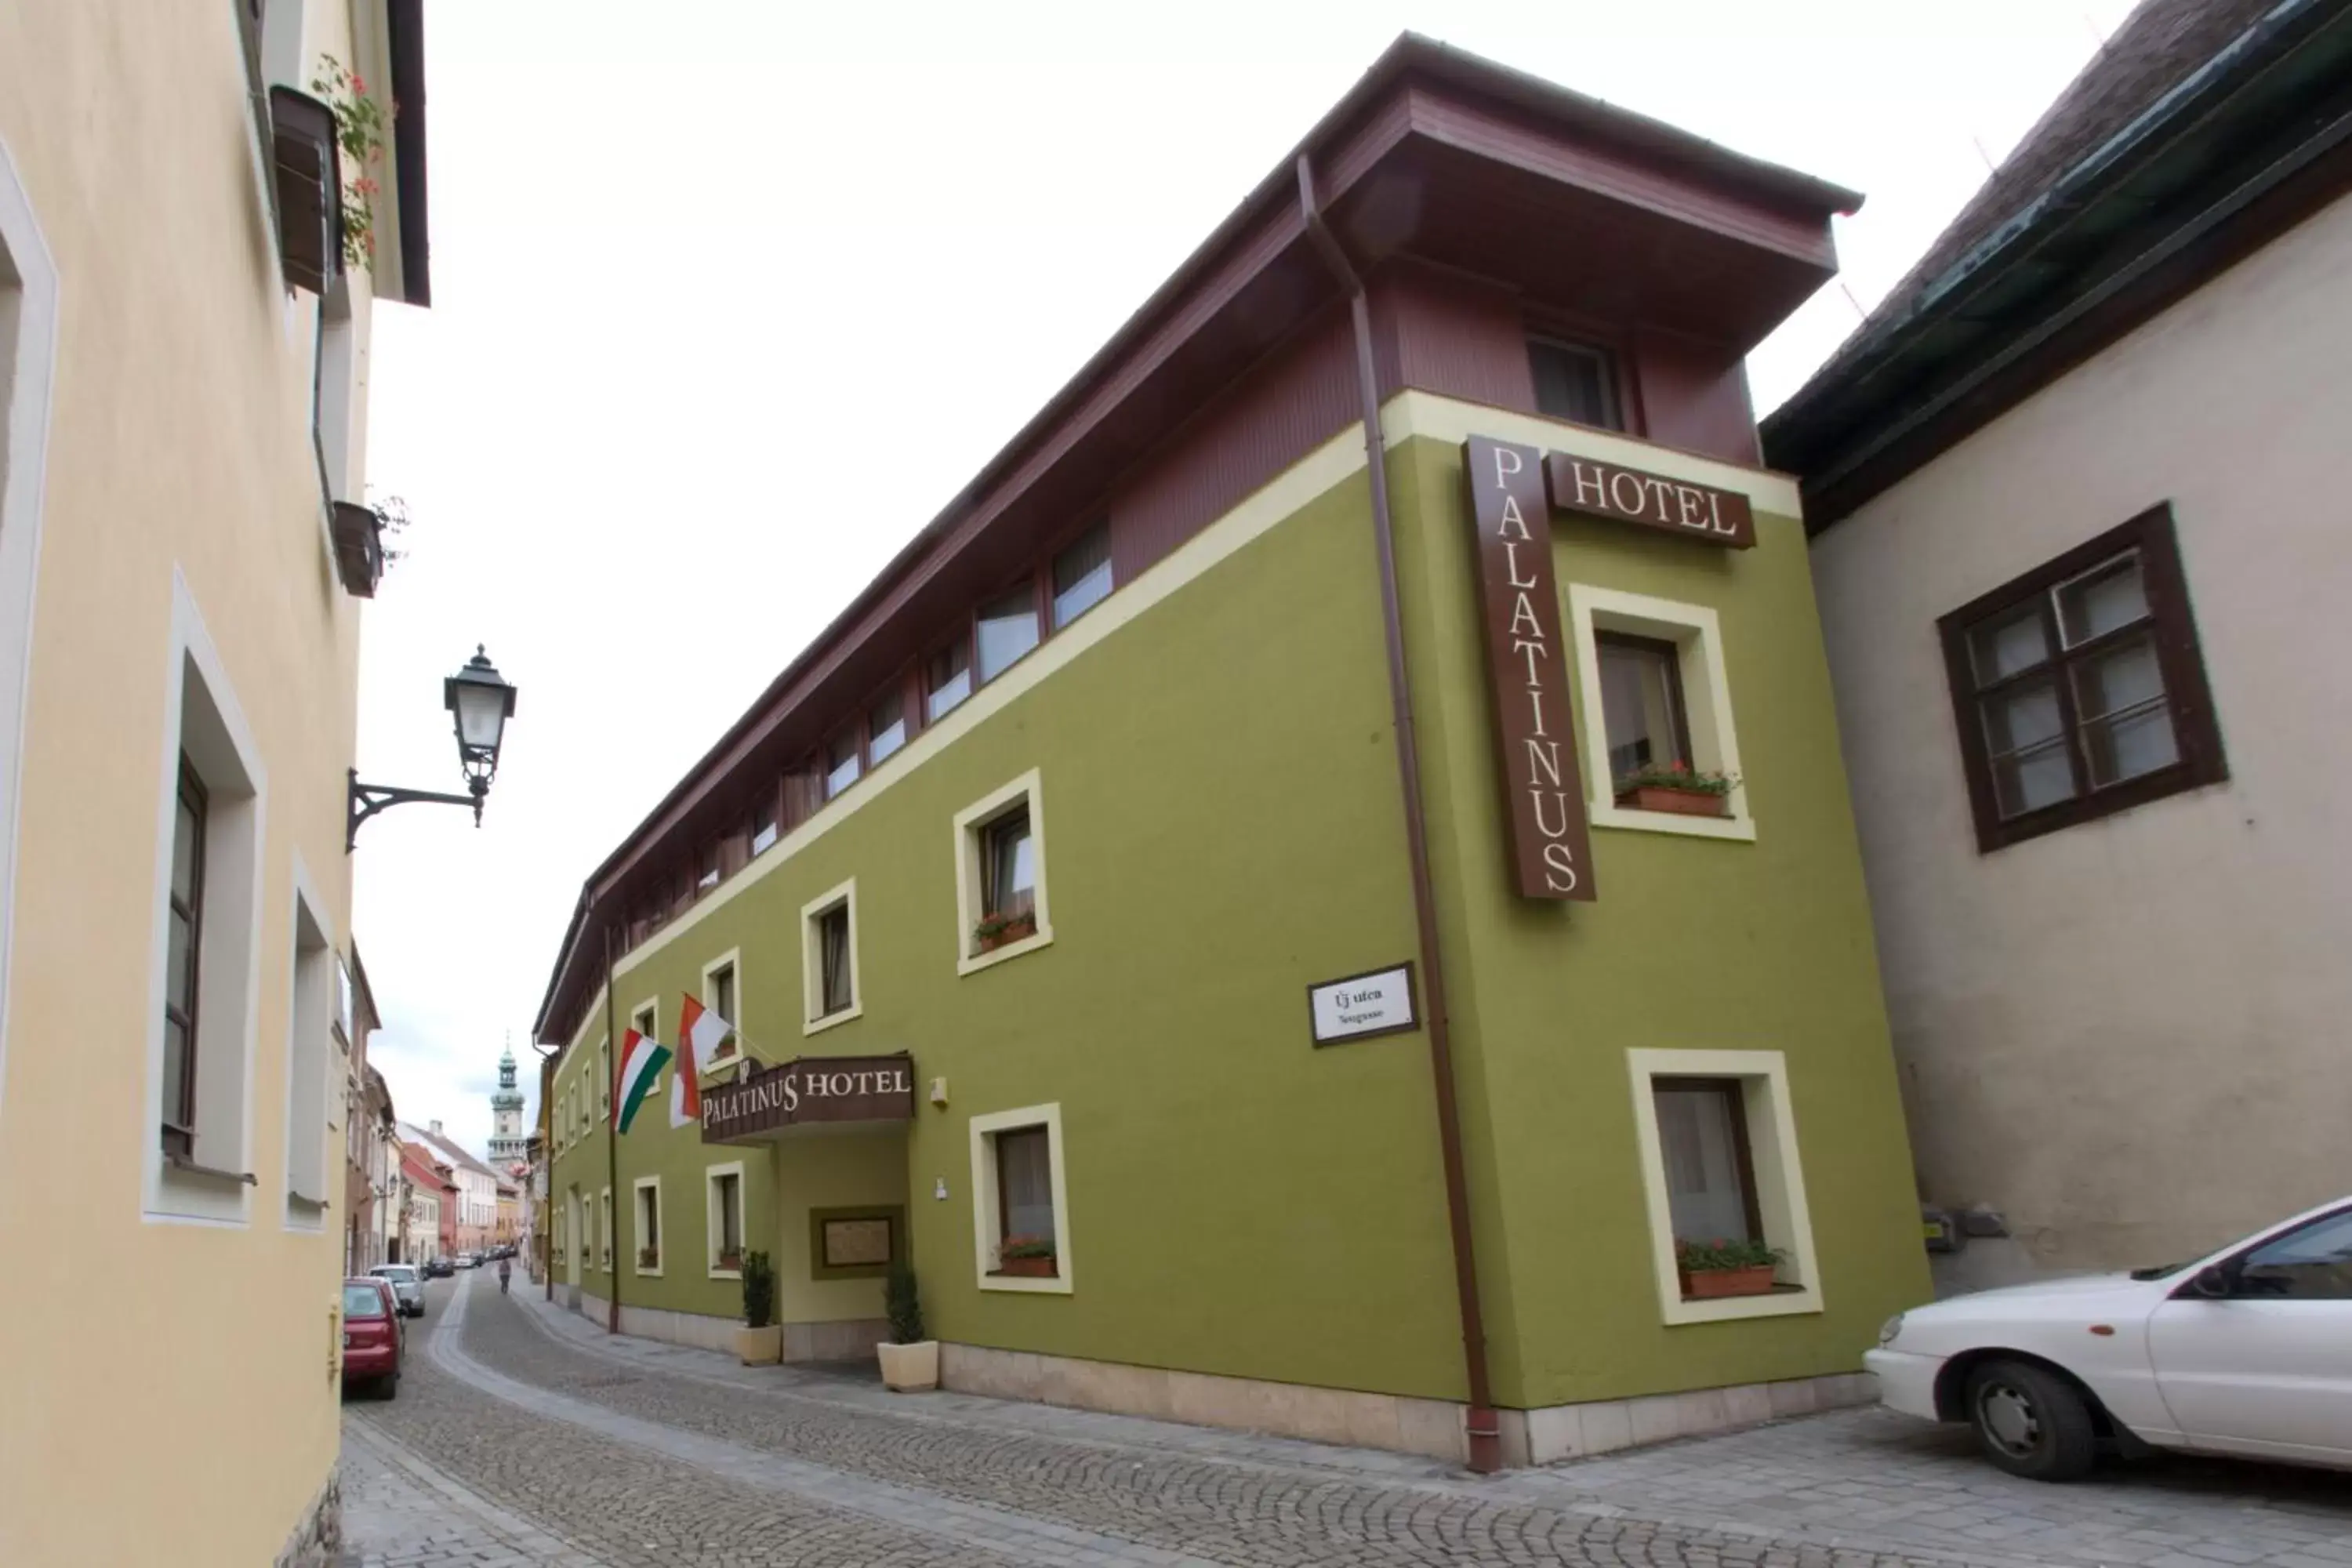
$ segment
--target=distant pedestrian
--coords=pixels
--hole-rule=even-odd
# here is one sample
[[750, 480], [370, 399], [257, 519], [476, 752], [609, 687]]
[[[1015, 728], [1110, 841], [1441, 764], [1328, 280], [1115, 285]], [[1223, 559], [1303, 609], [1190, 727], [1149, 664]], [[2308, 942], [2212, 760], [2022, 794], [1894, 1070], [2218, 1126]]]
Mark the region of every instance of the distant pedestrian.
[[499, 1265], [499, 1279], [502, 1295], [509, 1293], [509, 1285], [511, 1269], [511, 1258], [501, 1257]]

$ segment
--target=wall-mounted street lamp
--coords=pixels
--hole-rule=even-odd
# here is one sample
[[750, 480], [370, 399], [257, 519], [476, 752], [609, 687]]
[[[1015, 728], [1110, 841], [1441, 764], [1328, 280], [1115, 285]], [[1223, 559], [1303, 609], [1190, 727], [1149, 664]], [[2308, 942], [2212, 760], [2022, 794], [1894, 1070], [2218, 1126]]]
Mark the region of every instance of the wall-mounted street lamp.
[[478, 828], [486, 796], [498, 765], [504, 724], [515, 710], [516, 689], [503, 680], [479, 644], [476, 654], [457, 674], [445, 679], [445, 707], [452, 713], [461, 767], [469, 791], [459, 795], [361, 784], [354, 769], [349, 770], [346, 853], [352, 850], [359, 826], [374, 815], [395, 805], [422, 802], [471, 806]]

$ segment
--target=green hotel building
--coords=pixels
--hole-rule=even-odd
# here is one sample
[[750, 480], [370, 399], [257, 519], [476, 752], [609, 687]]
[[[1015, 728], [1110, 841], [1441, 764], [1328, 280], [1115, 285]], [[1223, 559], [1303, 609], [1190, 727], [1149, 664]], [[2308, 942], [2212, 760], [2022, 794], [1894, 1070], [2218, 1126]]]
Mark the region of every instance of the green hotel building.
[[[772, 1258], [786, 1360], [868, 1356], [892, 1260], [911, 1263], [950, 1388], [1507, 1464], [1540, 1462], [1866, 1398], [1859, 1358], [1884, 1318], [1929, 1293], [1910, 1165], [1795, 482], [1760, 468], [1743, 356], [1835, 270], [1829, 221], [1857, 195], [1440, 46], [1402, 38], [942, 514], [931, 521], [588, 878], [550, 977], [537, 1031], [560, 1051], [547, 1103], [553, 1289], [623, 1331], [724, 1348], [740, 1319], [742, 1254]], [[736, 1026], [700, 1077], [700, 1123], [672, 1126], [669, 1069], [627, 1134], [608, 1131], [615, 1050], [630, 1027], [675, 1047], [688, 994]]]

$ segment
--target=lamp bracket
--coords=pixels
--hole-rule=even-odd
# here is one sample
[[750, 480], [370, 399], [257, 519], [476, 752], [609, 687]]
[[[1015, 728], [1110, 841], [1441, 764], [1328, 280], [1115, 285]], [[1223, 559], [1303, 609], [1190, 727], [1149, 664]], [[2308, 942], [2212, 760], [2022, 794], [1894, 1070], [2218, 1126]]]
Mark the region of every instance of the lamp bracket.
[[471, 807], [478, 828], [489, 781], [486, 777], [469, 780], [469, 794], [460, 795], [362, 784], [358, 780], [355, 768], [348, 770], [346, 853], [352, 852], [359, 826], [373, 816], [393, 805], [414, 803], [443, 804]]

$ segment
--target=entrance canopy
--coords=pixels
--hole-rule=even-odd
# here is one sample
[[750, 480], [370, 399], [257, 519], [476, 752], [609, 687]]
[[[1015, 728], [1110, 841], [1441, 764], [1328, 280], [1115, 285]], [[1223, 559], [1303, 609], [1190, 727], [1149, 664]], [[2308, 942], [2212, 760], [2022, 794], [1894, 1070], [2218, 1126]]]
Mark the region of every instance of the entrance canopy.
[[837, 1123], [907, 1122], [914, 1118], [914, 1075], [910, 1054], [884, 1056], [803, 1058], [754, 1073], [735, 1084], [708, 1089], [702, 1094], [702, 1136], [705, 1142], [753, 1143], [776, 1140], [796, 1127]]

